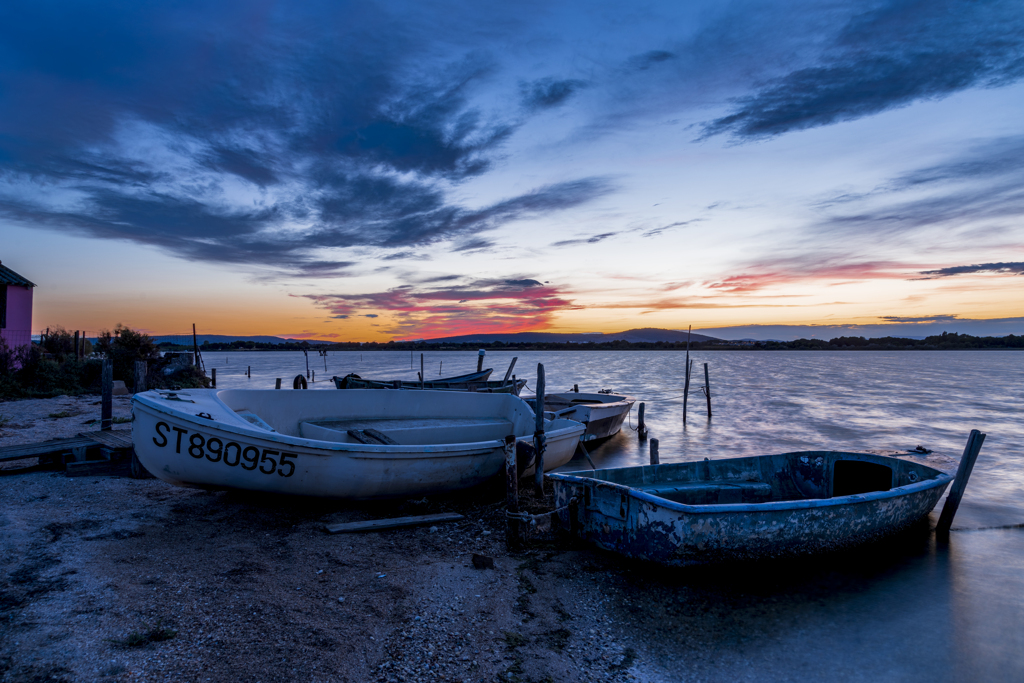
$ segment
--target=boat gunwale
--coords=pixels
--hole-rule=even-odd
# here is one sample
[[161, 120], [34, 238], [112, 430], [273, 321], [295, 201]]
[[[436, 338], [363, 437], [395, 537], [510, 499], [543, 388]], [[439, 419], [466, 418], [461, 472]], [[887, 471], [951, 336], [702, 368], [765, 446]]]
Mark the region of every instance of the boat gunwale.
[[[158, 404], [139, 393], [132, 397], [132, 402], [154, 411], [194, 425], [211, 426], [219, 430], [252, 438], [302, 447], [313, 450], [338, 452], [354, 458], [370, 458], [407, 454], [411, 456], [448, 454], [454, 456], [474, 455], [473, 451], [488, 451], [503, 447], [503, 439], [442, 444], [402, 445], [366, 444], [325, 441], [292, 436], [275, 432], [251, 429], [217, 420], [202, 418]], [[549, 438], [562, 438], [565, 433], [577, 428], [581, 436], [585, 431], [585, 426], [577, 422], [577, 427], [563, 427], [546, 433]], [[211, 397], [230, 414], [236, 413], [215, 394]], [[334, 453], [309, 453], [324, 457]], [[520, 439], [533, 438], [531, 434], [515, 438]]]
[[[887, 490], [829, 498], [820, 498], [760, 503], [751, 503], [688, 505], [648, 493], [637, 487], [592, 477], [580, 476], [574, 472], [550, 473], [545, 475], [553, 480], [585, 485], [604, 486], [619, 490], [623, 494], [666, 509], [692, 515], [699, 514], [769, 512], [834, 507], [853, 504], [867, 503], [914, 494], [948, 484], [955, 478], [951, 475], [921, 463], [912, 463], [936, 472], [936, 477]], [[832, 451], [844, 455], [868, 456], [872, 459], [891, 457], [864, 453]], [[629, 468], [609, 468], [605, 471]], [[659, 467], [647, 465], [642, 467]]]

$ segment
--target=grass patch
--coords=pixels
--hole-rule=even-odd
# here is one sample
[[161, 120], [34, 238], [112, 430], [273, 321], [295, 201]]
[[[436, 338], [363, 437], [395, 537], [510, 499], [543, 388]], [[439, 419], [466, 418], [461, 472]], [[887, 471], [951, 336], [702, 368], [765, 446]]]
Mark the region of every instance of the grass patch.
[[54, 412], [49, 414], [48, 417], [54, 419], [67, 418], [72, 416], [71, 412], [67, 410], [62, 410], [64, 411]]
[[132, 631], [123, 639], [107, 639], [111, 642], [124, 647], [139, 647], [144, 646], [150, 643], [161, 642], [173, 639], [177, 634], [176, 630], [164, 626], [161, 619], [156, 626], [151, 628], [147, 624], [142, 631], [136, 630]]
[[527, 643], [527, 639], [521, 634], [507, 630], [504, 634], [506, 647], [511, 650], [513, 650]]
[[568, 643], [573, 633], [568, 629], [563, 627], [550, 632], [546, 634], [549, 646], [553, 650], [557, 652], [562, 652], [568, 644]]
[[112, 417], [112, 424], [123, 424], [131, 422], [131, 418], [125, 417]]

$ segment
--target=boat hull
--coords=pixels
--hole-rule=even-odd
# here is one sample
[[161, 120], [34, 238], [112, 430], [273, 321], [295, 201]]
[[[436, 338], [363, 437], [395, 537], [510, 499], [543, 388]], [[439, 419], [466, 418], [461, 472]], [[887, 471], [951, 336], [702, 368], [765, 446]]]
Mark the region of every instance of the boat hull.
[[582, 423], [587, 427], [583, 440], [589, 442], [606, 440], [619, 432], [636, 399], [628, 397], [603, 394], [594, 394], [574, 392], [568, 392], [561, 394], [546, 394], [545, 399], [545, 411]]
[[[153, 476], [175, 485], [219, 489], [239, 489], [283, 494], [350, 499], [366, 499], [416, 496], [457, 490], [480, 484], [504, 470], [504, 452], [502, 439], [484, 439], [467, 443], [380, 445], [330, 442], [256, 428], [235, 417], [236, 411], [215, 397], [223, 392], [196, 390], [182, 407], [139, 393], [133, 400], [133, 441], [138, 460]], [[571, 458], [584, 427], [569, 421], [561, 421], [548, 433], [549, 447], [562, 465]], [[506, 424], [525, 440], [532, 438], [530, 410], [525, 405]], [[399, 399], [407, 392], [360, 392], [360, 404], [373, 403], [376, 398], [383, 412], [396, 401], [381, 400], [380, 393]], [[287, 392], [305, 403], [326, 401], [335, 392]], [[430, 405], [454, 396], [450, 392], [438, 397], [425, 392], [414, 392]], [[519, 401], [514, 397], [465, 395], [472, 400]], [[317, 419], [333, 415], [325, 409]], [[234, 394], [261, 394], [234, 390]]]
[[[930, 513], [953, 478], [937, 470], [906, 461], [867, 454], [808, 452], [781, 455], [606, 470], [590, 473], [551, 474], [563, 526], [581, 538], [607, 550], [631, 557], [676, 566], [768, 559], [834, 551], [898, 533]], [[854, 462], [891, 468], [893, 485], [888, 490], [833, 496], [830, 489], [836, 462]], [[702, 495], [711, 504], [685, 504], [677, 500], [699, 501]], [[788, 500], [769, 500], [773, 495], [792, 498]], [[748, 502], [760, 498], [769, 502]]]

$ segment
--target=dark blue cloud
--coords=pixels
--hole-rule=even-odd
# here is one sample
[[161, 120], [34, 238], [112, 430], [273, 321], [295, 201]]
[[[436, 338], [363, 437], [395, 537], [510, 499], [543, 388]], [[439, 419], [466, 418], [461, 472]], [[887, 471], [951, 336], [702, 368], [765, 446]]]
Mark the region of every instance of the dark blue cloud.
[[[167, 5], [118, 2], [54, 2], [0, 4], [0, 215], [16, 222], [153, 245], [185, 258], [271, 266], [310, 276], [340, 274], [353, 263], [323, 258], [317, 250], [370, 246], [397, 250], [457, 238], [482, 247], [481, 233], [514, 221], [575, 207], [613, 190], [605, 178], [584, 178], [537, 188], [481, 208], [467, 209], [449, 199], [451, 187], [490, 169], [506, 139], [523, 123], [522, 112], [485, 111], [472, 102], [491, 81], [495, 67], [491, 56], [440, 37], [462, 35], [478, 16], [473, 8], [446, 18], [416, 5], [316, 3], [299, 7], [284, 3], [184, 2]], [[535, 109], [563, 102], [582, 83], [567, 80], [535, 83]]]
[[543, 109], [555, 107], [563, 103], [573, 94], [587, 84], [583, 81], [575, 79], [556, 80], [552, 78], [546, 78], [527, 83], [521, 83], [520, 88], [524, 105], [529, 109]]
[[918, 279], [931, 279], [941, 277], [946, 277], [964, 274], [985, 273], [1011, 274], [1024, 275], [1024, 262], [999, 262], [997, 263], [990, 263], [969, 265], [948, 267], [934, 270], [922, 271], [920, 274], [927, 277]]
[[[815, 232], [855, 232], [868, 235], [901, 234], [924, 228], [956, 229], [967, 225], [996, 234], [1018, 232], [1019, 217], [1024, 211], [1024, 136], [988, 140], [966, 149], [942, 162], [906, 172], [867, 192], [841, 194], [820, 202], [817, 207], [830, 211], [829, 215], [813, 227]], [[921, 189], [930, 191], [922, 196]]]
[[736, 99], [734, 112], [704, 125], [704, 137], [727, 133], [739, 138], [764, 138], [798, 130], [853, 120], [921, 100], [940, 98], [968, 88], [1001, 86], [1024, 78], [1024, 14], [1018, 1], [963, 2], [956, 0], [895, 0], [878, 4], [853, 18], [833, 37], [817, 63], [769, 80], [754, 94]]

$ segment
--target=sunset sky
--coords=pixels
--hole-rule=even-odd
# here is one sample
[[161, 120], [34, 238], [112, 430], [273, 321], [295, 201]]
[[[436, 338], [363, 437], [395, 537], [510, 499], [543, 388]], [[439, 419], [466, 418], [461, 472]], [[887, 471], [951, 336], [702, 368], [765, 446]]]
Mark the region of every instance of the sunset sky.
[[65, 2], [11, 0], [0, 5], [0, 262], [36, 283], [34, 331], [58, 325], [95, 332], [121, 323], [153, 333], [260, 334], [365, 341], [508, 331], [610, 332], [639, 327], [706, 330], [727, 337], [789, 338], [839, 330], [916, 335], [943, 329], [991, 334], [1024, 334], [1024, 9], [1020, 1], [530, 2]]

